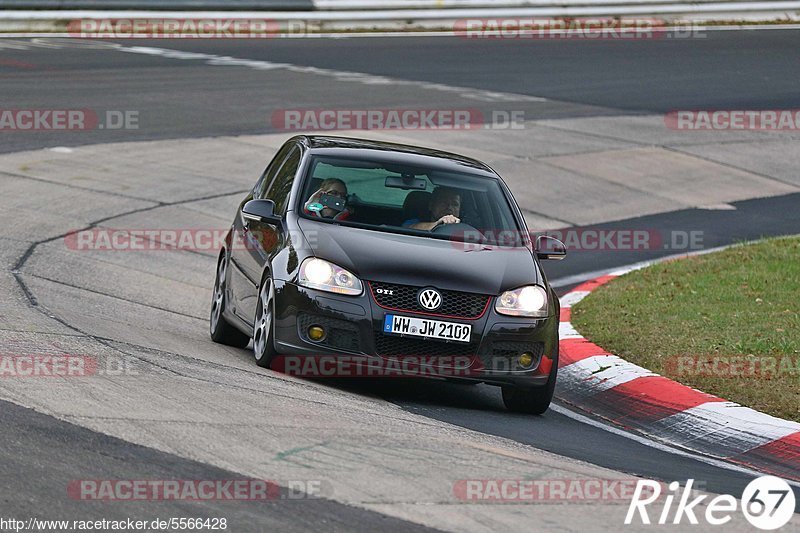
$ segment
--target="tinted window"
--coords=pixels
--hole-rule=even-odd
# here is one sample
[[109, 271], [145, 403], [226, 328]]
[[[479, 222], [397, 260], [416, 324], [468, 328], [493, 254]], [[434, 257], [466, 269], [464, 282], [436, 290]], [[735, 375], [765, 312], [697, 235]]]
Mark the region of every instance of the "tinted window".
[[[403, 233], [455, 240], [467, 240], [498, 245], [523, 246], [521, 231], [508, 198], [497, 179], [472, 173], [434, 168], [401, 166], [396, 163], [377, 160], [353, 160], [330, 156], [312, 156], [304, 180], [300, 205], [302, 216], [388, 232]], [[321, 197], [320, 190], [336, 188], [345, 199], [344, 205], [323, 209], [331, 199]], [[438, 223], [449, 227], [431, 227], [432, 223], [450, 215], [457, 217], [458, 223]]]
[[267, 193], [266, 198], [274, 201], [276, 206], [275, 212], [281, 214], [285, 212], [292, 187], [301, 159], [301, 150], [295, 147], [289, 155], [277, 173]]
[[273, 181], [275, 176], [280, 168], [282, 163], [291, 150], [296, 146], [294, 142], [290, 142], [283, 145], [279, 150], [267, 167], [254, 188], [254, 198], [265, 198], [266, 191]]

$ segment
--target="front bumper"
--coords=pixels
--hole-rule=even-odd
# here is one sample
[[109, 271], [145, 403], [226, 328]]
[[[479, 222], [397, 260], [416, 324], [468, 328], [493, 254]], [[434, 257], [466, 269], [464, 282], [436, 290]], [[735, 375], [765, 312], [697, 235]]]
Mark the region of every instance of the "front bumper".
[[[366, 283], [364, 293], [358, 297], [338, 295], [301, 287], [293, 283], [275, 280], [275, 343], [277, 352], [287, 357], [346, 358], [349, 362], [362, 360], [374, 370], [382, 365], [396, 370], [398, 361], [424, 364], [426, 368], [419, 375], [485, 382], [499, 385], [538, 386], [546, 385], [553, 366], [557, 365], [558, 323], [557, 315], [542, 319], [517, 318], [499, 315], [494, 311], [492, 298], [485, 312], [477, 319], [467, 319], [421, 315], [412, 311], [387, 310], [378, 305]], [[432, 319], [473, 325], [469, 343], [384, 334], [382, 330], [386, 314]], [[308, 328], [313, 325], [322, 326], [326, 332], [325, 338], [315, 342], [309, 338]], [[521, 367], [517, 360], [524, 351], [533, 355], [533, 363], [527, 368]], [[369, 372], [370, 376], [380, 376], [381, 372]]]

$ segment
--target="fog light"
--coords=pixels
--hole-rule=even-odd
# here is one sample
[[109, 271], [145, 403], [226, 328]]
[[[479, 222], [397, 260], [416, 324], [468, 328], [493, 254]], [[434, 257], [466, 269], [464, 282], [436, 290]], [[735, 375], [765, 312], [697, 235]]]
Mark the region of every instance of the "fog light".
[[530, 368], [534, 361], [534, 355], [529, 352], [525, 352], [519, 356], [518, 361], [521, 367], [526, 368]]
[[311, 340], [315, 341], [319, 341], [325, 338], [325, 330], [321, 326], [313, 325], [308, 328], [308, 335]]

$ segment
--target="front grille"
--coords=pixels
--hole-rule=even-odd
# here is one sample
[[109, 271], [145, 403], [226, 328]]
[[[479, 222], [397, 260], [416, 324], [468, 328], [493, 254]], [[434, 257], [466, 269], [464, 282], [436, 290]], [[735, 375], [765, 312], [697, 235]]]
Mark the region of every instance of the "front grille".
[[377, 355], [390, 356], [448, 357], [448, 356], [471, 356], [475, 354], [476, 348], [476, 343], [450, 343], [387, 335], [376, 333], [375, 338]]
[[[298, 327], [300, 337], [305, 341], [341, 350], [356, 352], [360, 351], [359, 331], [356, 325], [350, 322], [317, 315], [312, 315], [305, 313], [301, 313], [298, 317]], [[307, 334], [308, 328], [313, 325], [317, 325], [323, 327], [326, 332], [325, 338], [321, 341], [314, 341], [309, 338]]]
[[[374, 300], [382, 307], [418, 313], [425, 313], [472, 319], [479, 317], [484, 311], [488, 304], [489, 296], [472, 293], [442, 290], [438, 291], [442, 294], [442, 305], [434, 311], [429, 311], [418, 304], [417, 294], [422, 287], [376, 282], [369, 282]], [[378, 293], [378, 289], [392, 292], [392, 294]]]

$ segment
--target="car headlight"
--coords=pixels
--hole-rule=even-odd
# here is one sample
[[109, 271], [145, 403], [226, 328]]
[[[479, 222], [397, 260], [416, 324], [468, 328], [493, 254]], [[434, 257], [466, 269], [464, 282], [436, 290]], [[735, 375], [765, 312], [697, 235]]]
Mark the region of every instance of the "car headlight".
[[308, 258], [301, 264], [299, 272], [299, 285], [306, 287], [329, 292], [348, 295], [361, 295], [363, 288], [361, 281], [357, 277], [347, 270], [327, 261], [317, 258]]
[[543, 287], [536, 285], [530, 285], [502, 293], [496, 301], [495, 309], [498, 313], [506, 315], [530, 317], [546, 317], [548, 310], [548, 300], [547, 293]]

